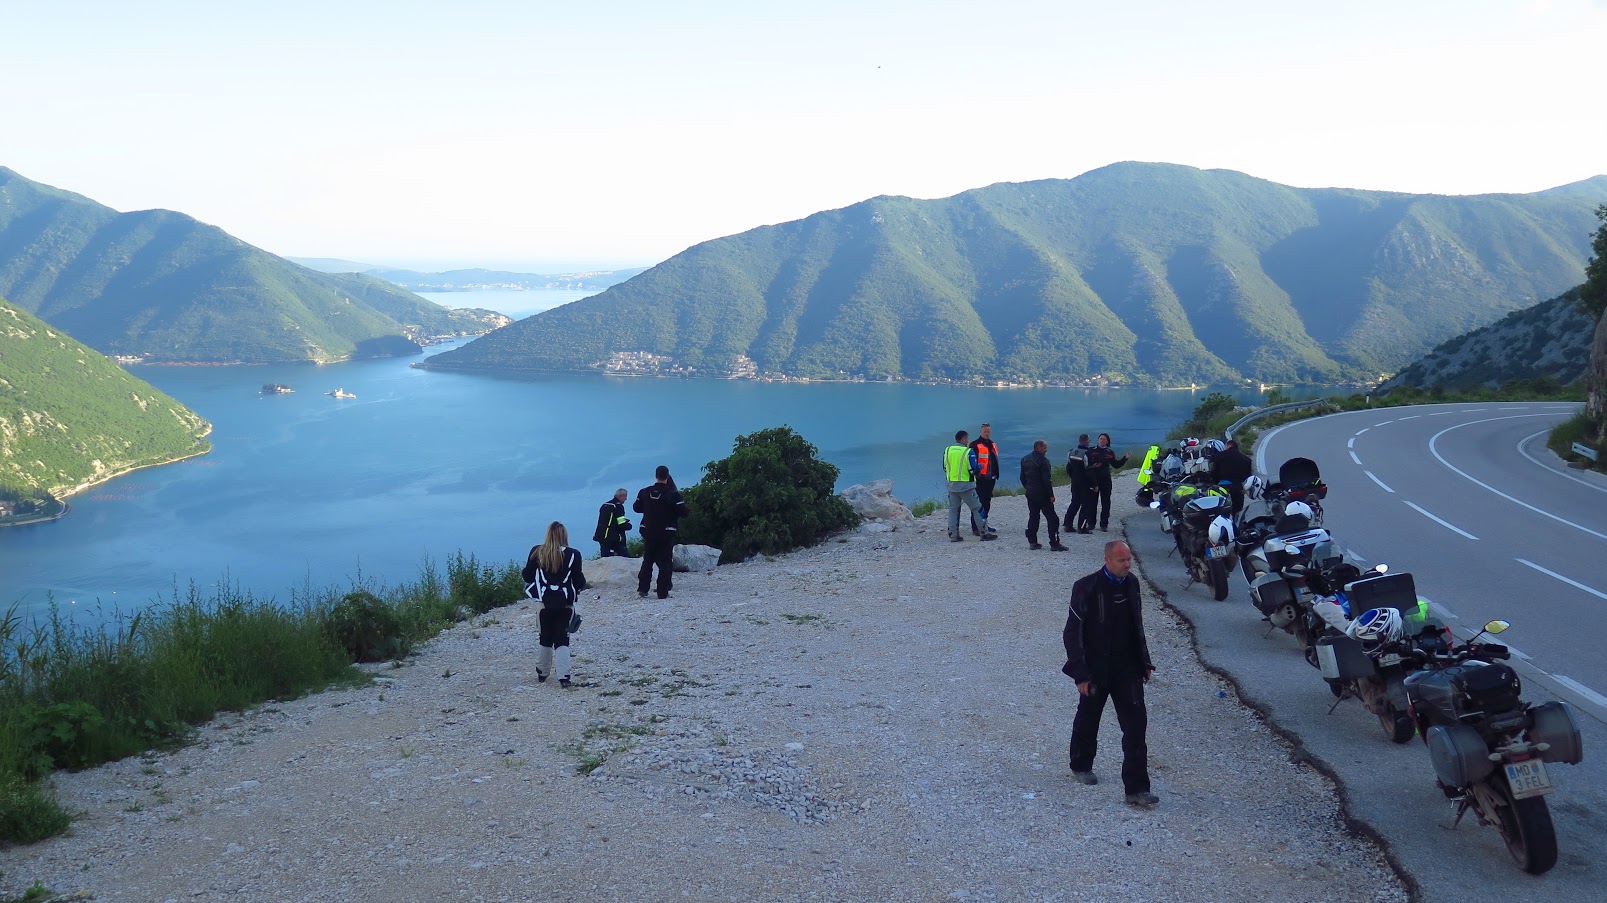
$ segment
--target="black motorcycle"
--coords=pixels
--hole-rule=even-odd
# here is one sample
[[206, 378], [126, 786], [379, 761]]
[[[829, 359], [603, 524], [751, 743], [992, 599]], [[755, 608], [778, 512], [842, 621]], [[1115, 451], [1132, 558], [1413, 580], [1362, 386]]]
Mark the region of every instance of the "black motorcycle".
[[1223, 489], [1203, 477], [1185, 477], [1183, 481], [1169, 485], [1154, 497], [1151, 506], [1160, 510], [1164, 530], [1172, 535], [1190, 576], [1190, 585], [1197, 582], [1210, 586], [1215, 601], [1225, 600], [1229, 591], [1227, 574], [1236, 553], [1234, 542], [1230, 500]]
[[1407, 677], [1404, 684], [1410, 712], [1428, 749], [1441, 791], [1458, 806], [1455, 826], [1468, 811], [1473, 811], [1481, 824], [1496, 826], [1514, 860], [1527, 872], [1540, 875], [1555, 866], [1558, 852], [1554, 828], [1544, 796], [1554, 791], [1547, 764], [1578, 764], [1582, 759], [1582, 739], [1570, 706], [1560, 701], [1531, 706], [1521, 698], [1521, 683], [1515, 670], [1504, 662], [1510, 655], [1505, 645], [1477, 642], [1480, 636], [1502, 632], [1511, 625], [1496, 619], [1468, 643], [1438, 655], [1426, 654], [1415, 657], [1421, 670]]
[[[1371, 572], [1328, 589], [1327, 596], [1356, 614], [1373, 610], [1394, 609], [1403, 622], [1420, 626], [1396, 640], [1368, 644], [1326, 625], [1325, 635], [1317, 639], [1315, 651], [1323, 677], [1336, 699], [1330, 713], [1346, 698], [1356, 698], [1376, 717], [1386, 736], [1396, 744], [1406, 743], [1416, 734], [1417, 726], [1409, 711], [1404, 682], [1423, 657], [1447, 654], [1450, 648], [1443, 626], [1422, 620], [1414, 582], [1410, 574]], [[1321, 580], [1344, 580], [1342, 576], [1327, 574]]]

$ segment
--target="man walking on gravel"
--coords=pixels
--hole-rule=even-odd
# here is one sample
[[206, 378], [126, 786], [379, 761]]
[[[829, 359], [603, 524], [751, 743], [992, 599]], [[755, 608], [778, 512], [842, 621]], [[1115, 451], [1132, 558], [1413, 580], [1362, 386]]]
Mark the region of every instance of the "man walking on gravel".
[[1104, 567], [1074, 583], [1063, 639], [1067, 660], [1061, 671], [1075, 681], [1080, 695], [1070, 743], [1070, 768], [1075, 779], [1090, 786], [1099, 782], [1093, 771], [1099, 725], [1108, 698], [1114, 705], [1122, 734], [1122, 776], [1127, 803], [1143, 808], [1153, 807], [1160, 800], [1152, 792], [1147, 767], [1147, 714], [1143, 689], [1154, 670], [1143, 629], [1138, 579], [1131, 574], [1132, 551], [1124, 541], [1114, 540], [1105, 544]]
[[1032, 452], [1022, 458], [1020, 464], [1020, 479], [1029, 508], [1028, 524], [1025, 533], [1031, 551], [1043, 548], [1038, 542], [1038, 531], [1040, 516], [1046, 516], [1051, 551], [1069, 551], [1060, 541], [1058, 517], [1054, 509], [1055, 500], [1052, 481], [1052, 467], [1046, 454], [1049, 446], [1045, 440], [1039, 439], [1034, 442]]
[[945, 450], [942, 462], [948, 491], [949, 513], [949, 536], [951, 542], [960, 542], [964, 540], [960, 533], [960, 507], [963, 503], [970, 511], [973, 523], [977, 525], [982, 541], [992, 541], [998, 538], [996, 532], [990, 532], [975, 489], [974, 478], [977, 467], [977, 453], [968, 445], [969, 433], [961, 429], [955, 433], [955, 443]]

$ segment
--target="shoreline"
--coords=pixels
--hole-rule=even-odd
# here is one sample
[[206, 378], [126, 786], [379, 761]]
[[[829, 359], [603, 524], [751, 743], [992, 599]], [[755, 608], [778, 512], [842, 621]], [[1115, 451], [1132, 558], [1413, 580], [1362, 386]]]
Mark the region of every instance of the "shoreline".
[[[54, 515], [41, 517], [19, 522], [8, 522], [0, 521], [0, 528], [26, 526], [56, 521], [66, 516], [72, 508], [67, 499], [120, 477], [145, 469], [164, 466], [200, 457], [210, 453], [214, 448], [208, 441], [205, 448], [179, 457], [135, 465], [124, 469], [109, 473], [97, 479], [91, 479], [59, 492], [50, 491], [50, 497], [62, 505], [62, 510]], [[212, 426], [209, 422], [207, 428], [196, 440], [203, 442], [212, 431]]]

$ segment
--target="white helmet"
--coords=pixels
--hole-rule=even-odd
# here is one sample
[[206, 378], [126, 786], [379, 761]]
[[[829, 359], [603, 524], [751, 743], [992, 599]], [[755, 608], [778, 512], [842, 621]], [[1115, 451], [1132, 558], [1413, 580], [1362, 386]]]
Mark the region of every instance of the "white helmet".
[[1394, 608], [1369, 609], [1353, 622], [1349, 632], [1354, 638], [1368, 644], [1398, 640], [1402, 634], [1402, 619], [1399, 610]]
[[1213, 453], [1225, 451], [1226, 445], [1224, 441], [1220, 439], [1211, 439], [1205, 444]]
[[1252, 500], [1258, 500], [1262, 497], [1265, 487], [1265, 480], [1259, 475], [1252, 475], [1244, 481], [1244, 491], [1246, 496]]
[[1298, 501], [1287, 503], [1282, 514], [1286, 517], [1302, 516], [1310, 520], [1313, 516], [1313, 511], [1309, 505], [1304, 502]]

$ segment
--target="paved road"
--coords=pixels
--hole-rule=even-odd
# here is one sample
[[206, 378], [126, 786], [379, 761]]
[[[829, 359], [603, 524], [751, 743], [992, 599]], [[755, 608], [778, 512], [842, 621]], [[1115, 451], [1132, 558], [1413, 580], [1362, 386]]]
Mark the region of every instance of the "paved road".
[[1258, 470], [1275, 472], [1282, 460], [1299, 454], [1317, 460], [1329, 485], [1327, 526], [1355, 559], [1413, 572], [1420, 594], [1436, 603], [1463, 637], [1489, 618], [1506, 617], [1515, 627], [1502, 636], [1522, 652], [1526, 696], [1534, 702], [1565, 697], [1583, 716], [1586, 762], [1551, 769], [1558, 791], [1549, 798], [1561, 849], [1558, 866], [1544, 877], [1527, 876], [1510, 860], [1496, 831], [1468, 820], [1449, 831], [1455, 808], [1437, 790], [1426, 751], [1418, 740], [1396, 747], [1357, 701], [1347, 699], [1329, 714], [1333, 698], [1290, 636], [1269, 627], [1250, 603], [1242, 576], [1233, 575], [1233, 593], [1219, 604], [1200, 586], [1184, 589], [1188, 579], [1153, 514], [1137, 514], [1124, 525], [1146, 574], [1194, 624], [1202, 657], [1237, 680], [1244, 697], [1302, 742], [1305, 753], [1332, 769], [1344, 786], [1351, 814], [1379, 831], [1426, 900], [1527, 899], [1598, 901], [1607, 894], [1607, 703], [1596, 692], [1607, 686], [1602, 650], [1607, 641], [1607, 482], [1562, 468], [1544, 447], [1543, 432], [1575, 406], [1495, 404], [1391, 408], [1299, 421], [1268, 433], [1258, 446]]

